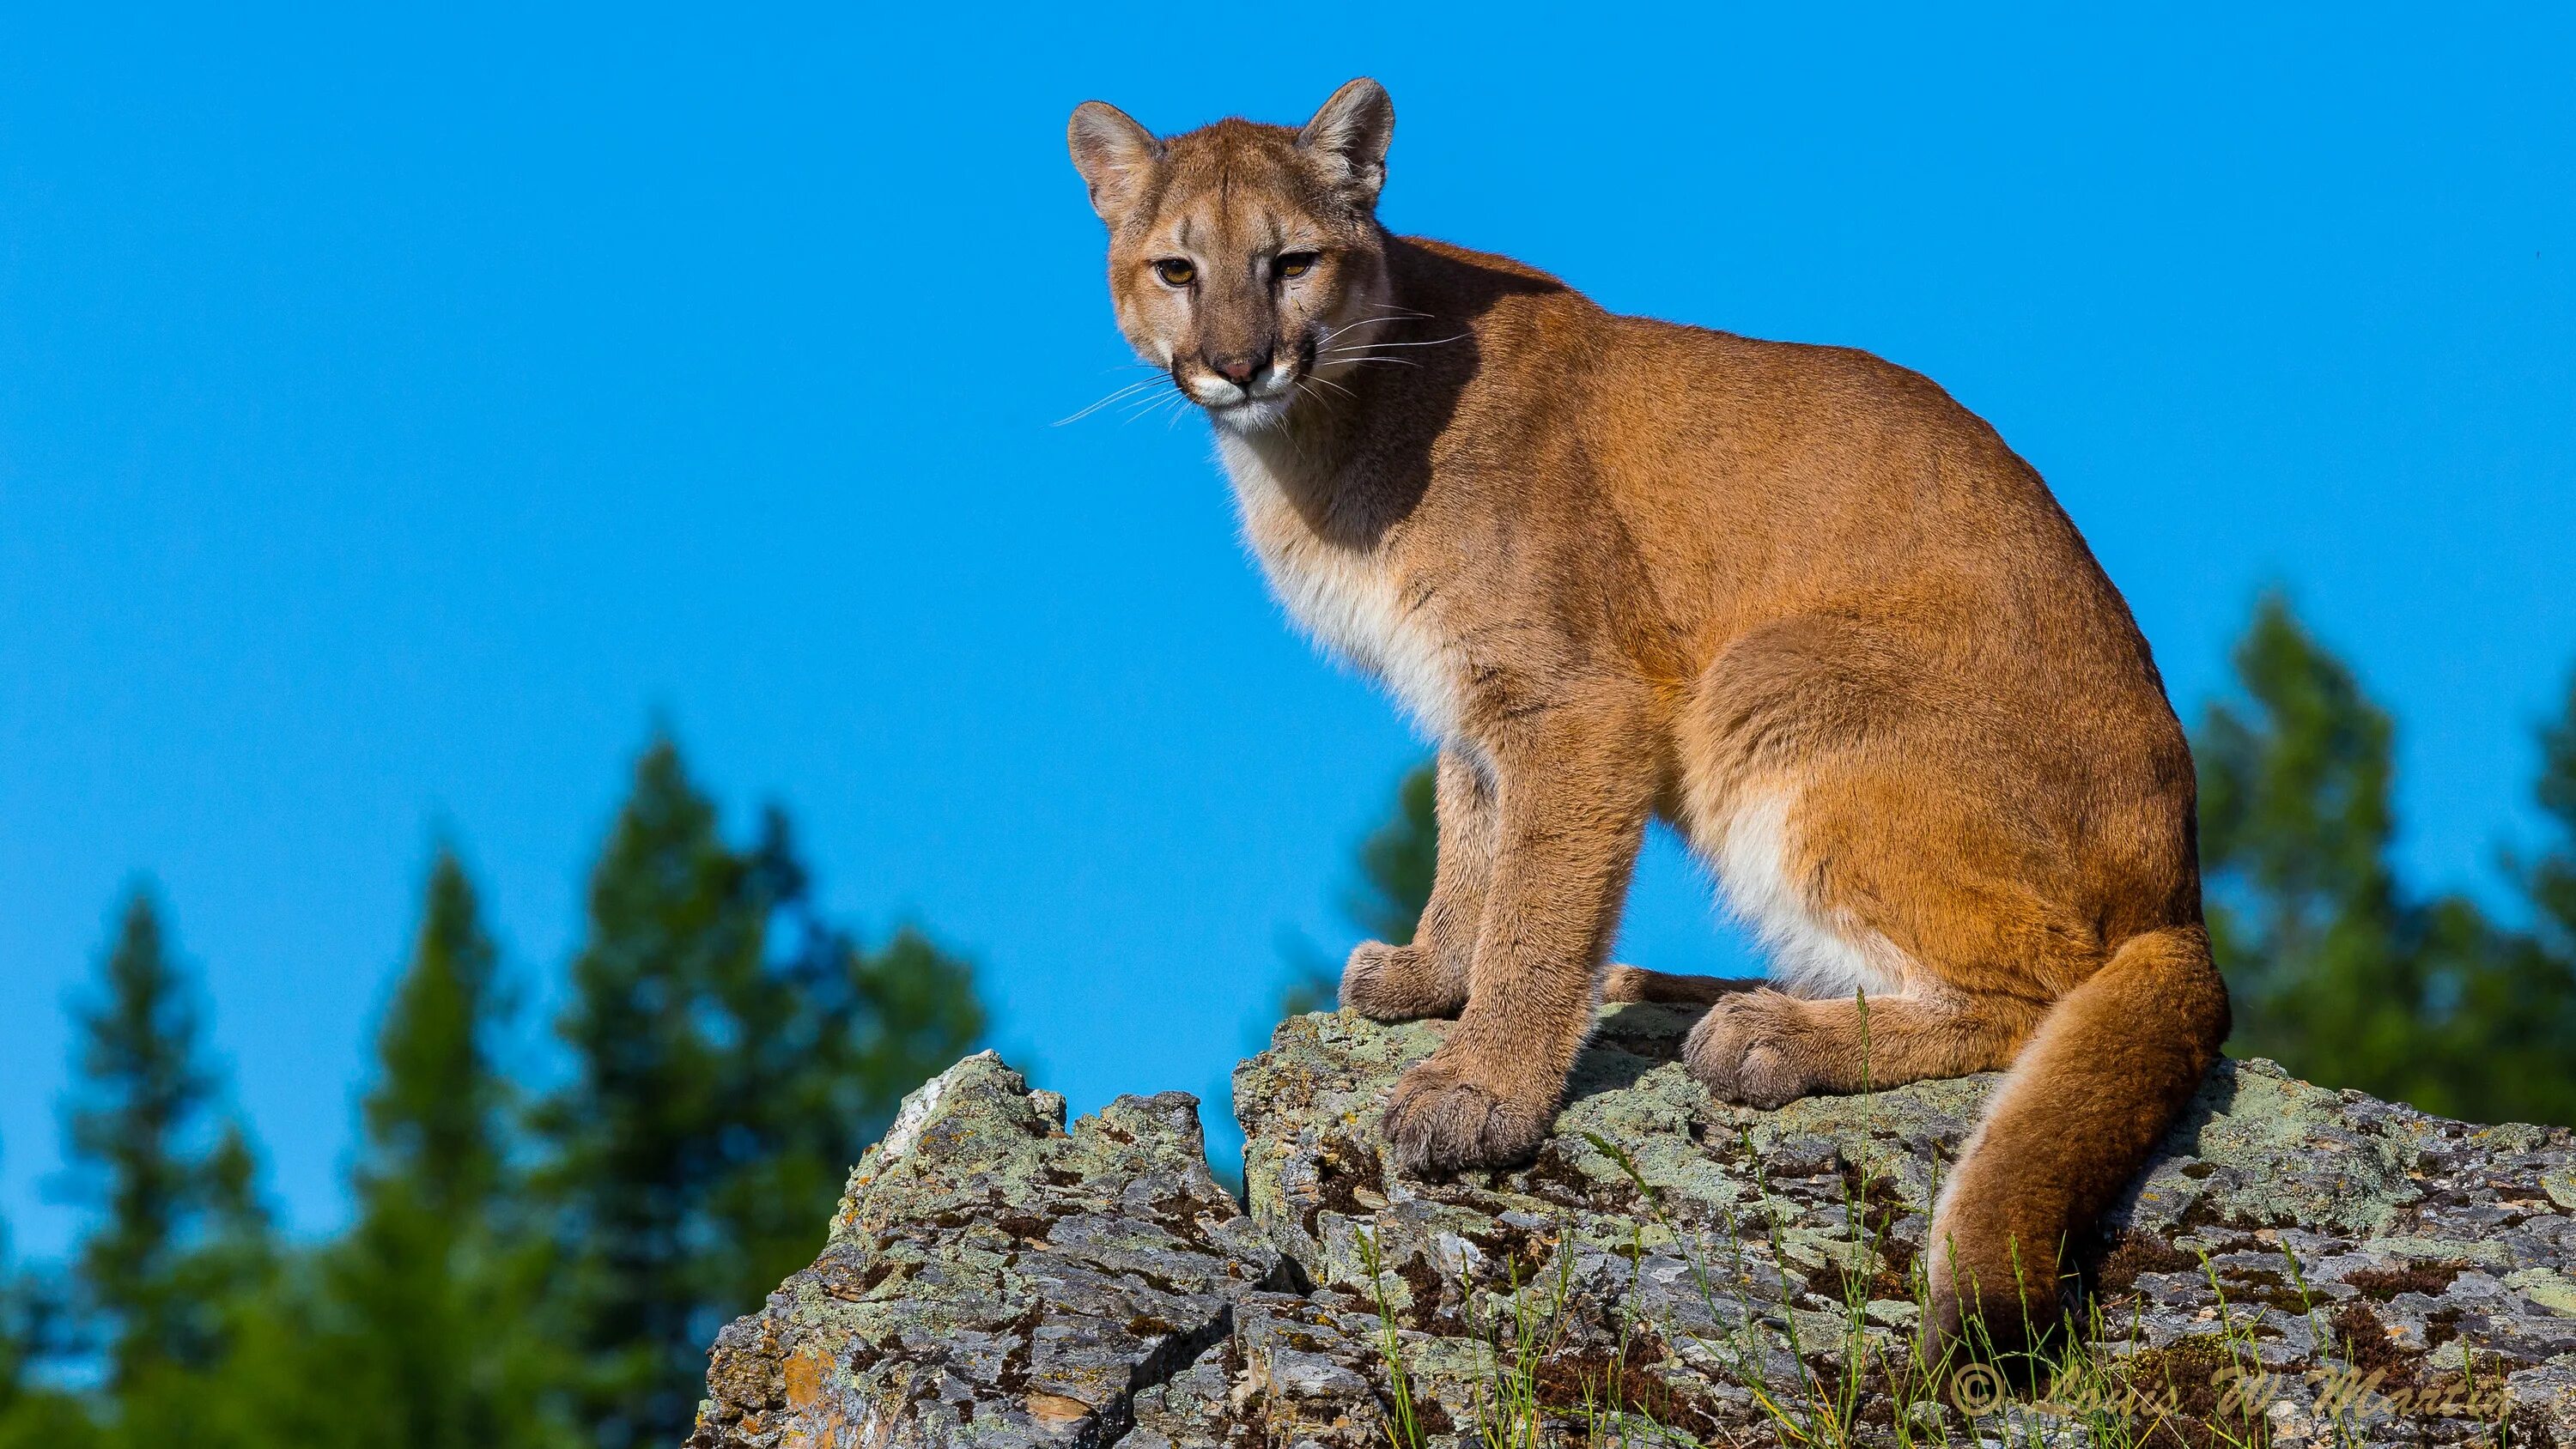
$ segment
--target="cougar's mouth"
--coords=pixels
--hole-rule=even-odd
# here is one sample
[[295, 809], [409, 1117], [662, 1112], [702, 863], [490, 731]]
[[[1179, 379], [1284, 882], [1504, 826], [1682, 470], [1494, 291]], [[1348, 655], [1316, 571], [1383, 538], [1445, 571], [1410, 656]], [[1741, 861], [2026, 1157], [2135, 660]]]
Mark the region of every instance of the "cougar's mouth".
[[1253, 431], [1274, 426], [1286, 417], [1291, 401], [1286, 391], [1271, 394], [1255, 393], [1227, 403], [1206, 405], [1205, 410], [1213, 421], [1234, 431]]
[[1262, 426], [1285, 414], [1303, 370], [1274, 370], [1246, 385], [1211, 375], [1175, 379], [1185, 394], [1213, 417], [1237, 426]]

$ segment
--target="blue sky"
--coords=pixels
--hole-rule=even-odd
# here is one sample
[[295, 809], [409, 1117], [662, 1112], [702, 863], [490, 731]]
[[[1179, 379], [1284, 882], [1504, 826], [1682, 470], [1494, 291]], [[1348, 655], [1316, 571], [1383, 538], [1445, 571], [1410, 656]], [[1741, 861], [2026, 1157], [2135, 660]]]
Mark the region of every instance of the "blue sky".
[[[2342, 7], [2268, 20], [2216, 8], [2132, 20], [1599, 9], [1589, 18], [1284, 7], [668, 16], [635, 8], [174, 13], [21, 4], [0, 15], [0, 978], [0, 1204], [24, 1251], [58, 1251], [77, 1219], [49, 1196], [70, 1043], [61, 1006], [92, 969], [120, 883], [149, 871], [207, 982], [217, 1037], [295, 1224], [329, 1227], [370, 1026], [400, 959], [434, 832], [462, 844], [515, 961], [544, 992], [573, 943], [582, 874], [653, 719], [667, 719], [739, 824], [768, 797], [794, 812], [833, 909], [874, 931], [913, 918], [981, 962], [1007, 1049], [1088, 1108], [1121, 1090], [1213, 1089], [1277, 985], [1283, 931], [1341, 950], [1348, 853], [1418, 749], [1387, 706], [1290, 636], [1243, 555], [1199, 422], [1049, 426], [1120, 382], [1093, 221], [1060, 146], [1065, 113], [1095, 95], [1167, 130], [1234, 112], [1297, 121], [1350, 74], [1380, 77], [1399, 108], [1386, 219], [1549, 267], [1611, 306], [1762, 335], [1865, 346], [1940, 380], [2046, 473], [2132, 601], [2187, 714], [2223, 682], [2225, 651], [2261, 584], [2280, 580], [2401, 717], [2405, 862], [2425, 882], [2491, 890], [2493, 847], [2530, 828], [2531, 732], [2576, 660], [2576, 40], [2566, 16], [2468, 20]], [[1670, 844], [1650, 856], [1627, 935], [1633, 959], [1680, 970], [1739, 962]]]

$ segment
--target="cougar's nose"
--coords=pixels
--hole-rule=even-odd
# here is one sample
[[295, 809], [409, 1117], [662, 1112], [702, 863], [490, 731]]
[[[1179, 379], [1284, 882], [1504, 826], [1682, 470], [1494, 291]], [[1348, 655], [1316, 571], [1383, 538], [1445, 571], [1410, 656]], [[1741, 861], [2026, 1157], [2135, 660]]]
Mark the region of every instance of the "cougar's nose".
[[1239, 386], [1248, 386], [1266, 367], [1268, 359], [1254, 354], [1247, 353], [1212, 357], [1205, 358], [1209, 367], [1227, 380]]

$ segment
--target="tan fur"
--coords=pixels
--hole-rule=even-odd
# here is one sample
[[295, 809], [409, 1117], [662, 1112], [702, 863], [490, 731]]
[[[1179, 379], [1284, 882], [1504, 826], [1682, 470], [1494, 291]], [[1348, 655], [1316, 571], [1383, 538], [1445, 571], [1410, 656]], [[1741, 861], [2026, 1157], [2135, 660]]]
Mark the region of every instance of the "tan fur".
[[[1983, 423], [1922, 377], [1857, 351], [1775, 343], [1607, 313], [1553, 278], [1502, 258], [1385, 233], [1373, 218], [1393, 112], [1374, 82], [1351, 82], [1301, 131], [1231, 120], [1161, 141], [1100, 102], [1075, 113], [1070, 145], [1110, 234], [1110, 288], [1125, 335], [1211, 415], [1252, 546], [1286, 607], [1322, 644], [1383, 679], [1439, 746], [1437, 885], [1412, 946], [1362, 945], [1345, 971], [1344, 1005], [1380, 1019], [1458, 1014], [1443, 1046], [1398, 1084], [1384, 1116], [1395, 1158], [1416, 1173], [1511, 1163], [1535, 1150], [1601, 997], [1710, 1003], [1687, 1043], [1688, 1069], [1720, 1097], [1770, 1107], [1804, 1094], [2014, 1068], [1943, 1196], [1934, 1229], [1935, 1327], [1947, 1341], [1971, 1314], [2003, 1345], [2054, 1324], [2064, 1247], [2126, 1182], [2212, 1062], [2229, 1014], [2200, 924], [2192, 762], [2146, 646], [2124, 604], [2037, 475]], [[1657, 814], [1678, 825], [1773, 952], [1776, 989], [1746, 989], [1605, 964], [1644, 825]]]

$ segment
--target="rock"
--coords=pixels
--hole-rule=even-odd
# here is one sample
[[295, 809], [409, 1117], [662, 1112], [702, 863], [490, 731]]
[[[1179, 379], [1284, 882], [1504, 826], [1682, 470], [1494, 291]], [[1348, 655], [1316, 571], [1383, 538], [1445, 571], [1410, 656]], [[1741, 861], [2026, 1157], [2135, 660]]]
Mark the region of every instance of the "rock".
[[1184, 1094], [1123, 1098], [1066, 1130], [1062, 1097], [1033, 1092], [989, 1051], [961, 1062], [908, 1097], [887, 1137], [856, 1166], [820, 1259], [772, 1294], [764, 1311], [727, 1327], [711, 1353], [710, 1394], [692, 1443], [757, 1446], [923, 1443], [1103, 1445], [1135, 1428], [1138, 1390], [1163, 1384], [1230, 1339], [1240, 1297], [1286, 1280], [1283, 1260], [1207, 1170], [1194, 1099]]
[[1332, 1013], [1293, 1018], [1237, 1074], [1249, 1213], [1212, 1180], [1189, 1097], [1126, 1098], [1066, 1129], [1061, 1098], [1033, 1092], [988, 1052], [925, 1084], [854, 1172], [822, 1258], [717, 1339], [693, 1449], [957, 1444], [1410, 1446], [1514, 1442], [1602, 1443], [1649, 1423], [1701, 1442], [1911, 1441], [2089, 1444], [2108, 1414], [2140, 1434], [2161, 1420], [2193, 1445], [2262, 1433], [2278, 1445], [2492, 1440], [2576, 1448], [2576, 1143], [2568, 1128], [2470, 1126], [2298, 1081], [2263, 1060], [2225, 1061], [2082, 1257], [2087, 1343], [2049, 1383], [2015, 1389], [1968, 1373], [1937, 1387], [1912, 1354], [1923, 1286], [1915, 1269], [1938, 1181], [1997, 1079], [1990, 1076], [1797, 1102], [1769, 1113], [1712, 1102], [1677, 1064], [1689, 1013], [1634, 1004], [1605, 1009], [1550, 1138], [1529, 1167], [1429, 1184], [1391, 1176], [1376, 1146], [1386, 1088], [1441, 1040], [1444, 1022], [1387, 1027]]

